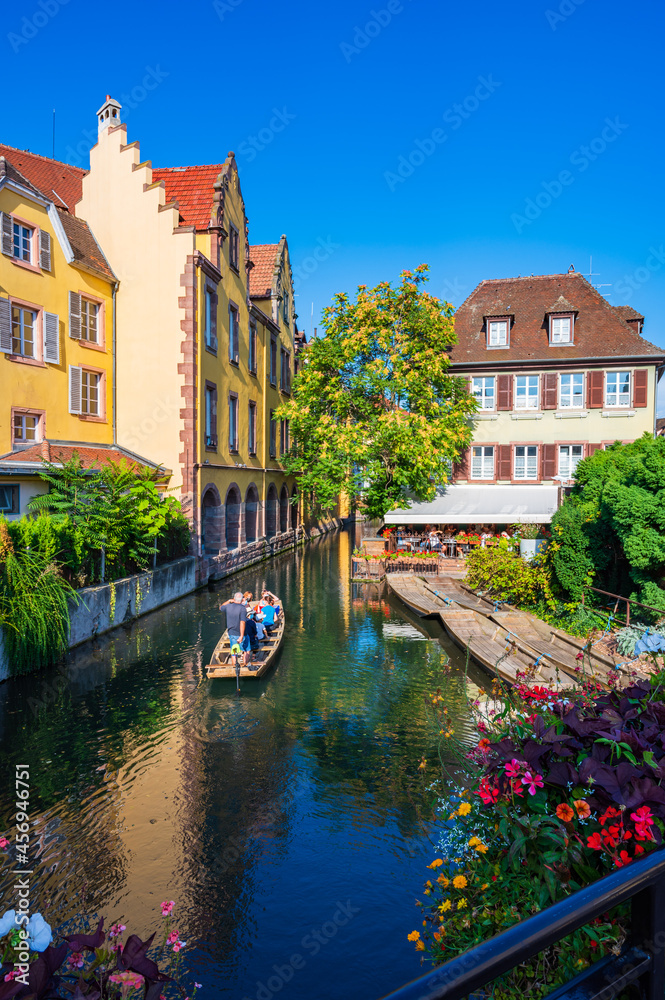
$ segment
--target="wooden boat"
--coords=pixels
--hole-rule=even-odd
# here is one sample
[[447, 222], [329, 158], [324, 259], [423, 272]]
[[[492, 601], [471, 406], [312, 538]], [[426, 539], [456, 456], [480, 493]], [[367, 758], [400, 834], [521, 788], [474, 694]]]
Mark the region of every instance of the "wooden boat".
[[443, 576], [423, 581], [428, 589], [435, 595], [454, 602], [461, 607], [477, 611], [481, 614], [489, 616], [496, 606], [496, 602], [478, 595], [454, 578]]
[[283, 639], [285, 627], [285, 617], [283, 603], [279, 601], [282, 612], [270, 636], [266, 635], [253, 659], [247, 667], [242, 664], [242, 653], [237, 658], [239, 666], [237, 670], [235, 664], [235, 658], [232, 654], [227, 629], [223, 634], [216, 646], [210, 662], [206, 667], [208, 678], [219, 679], [256, 679], [264, 677], [272, 666]]
[[518, 674], [529, 676], [529, 682], [555, 688], [568, 688], [577, 686], [577, 674], [562, 667], [545, 654], [540, 653], [510, 631], [476, 611], [452, 606], [438, 614], [446, 630], [455, 643], [464, 651], [468, 648], [471, 656], [488, 671], [512, 683], [518, 682]]
[[[625, 663], [626, 657], [621, 658], [587, 649], [587, 645], [583, 640], [577, 639], [558, 629], [552, 627], [530, 613], [514, 610], [492, 612], [491, 619], [513, 633], [539, 653], [543, 654], [569, 673], [575, 673], [579, 677], [594, 678], [605, 685], [610, 671], [617, 669], [621, 670], [620, 664]], [[632, 663], [630, 669], [631, 673], [637, 665], [639, 673], [639, 664]]]
[[387, 575], [386, 579], [389, 587], [398, 598], [421, 617], [435, 617], [443, 610], [451, 606], [452, 602], [444, 593], [436, 593], [437, 588], [427, 584], [422, 578], [411, 574], [401, 574], [396, 573]]

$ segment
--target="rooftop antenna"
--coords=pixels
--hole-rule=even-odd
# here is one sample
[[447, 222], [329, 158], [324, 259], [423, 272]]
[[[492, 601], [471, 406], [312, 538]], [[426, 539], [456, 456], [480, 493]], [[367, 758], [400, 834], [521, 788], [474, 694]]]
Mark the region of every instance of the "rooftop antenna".
[[55, 141], [56, 119], [56, 112], [53, 108], [52, 129], [52, 158], [55, 159]]
[[[314, 331], [314, 321], [313, 323], [314, 317], [314, 304], [312, 301], [311, 306], [311, 325], [310, 329]], [[313, 335], [316, 336], [316, 334]]]
[[589, 279], [590, 284], [597, 289], [599, 289], [602, 287], [611, 287], [611, 283], [594, 283], [590, 281], [591, 277], [600, 276], [601, 273], [593, 272], [592, 265], [592, 257], [590, 254], [590, 270], [588, 274], [582, 275]]

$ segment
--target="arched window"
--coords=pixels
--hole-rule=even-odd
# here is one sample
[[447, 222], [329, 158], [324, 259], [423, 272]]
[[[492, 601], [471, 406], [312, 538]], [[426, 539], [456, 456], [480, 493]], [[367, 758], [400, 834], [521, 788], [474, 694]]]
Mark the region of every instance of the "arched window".
[[285, 532], [288, 530], [289, 496], [288, 490], [285, 483], [281, 488], [279, 505], [280, 509], [280, 532]]
[[270, 484], [267, 495], [266, 506], [266, 537], [271, 538], [277, 534], [277, 522], [279, 502], [276, 488], [274, 484]]
[[234, 549], [239, 546], [240, 536], [240, 514], [241, 496], [237, 485], [232, 485], [227, 492], [225, 510], [226, 508], [226, 545], [227, 549]]
[[257, 541], [258, 533], [259, 495], [256, 486], [252, 484], [247, 490], [245, 501], [245, 512], [246, 540], [247, 544]]

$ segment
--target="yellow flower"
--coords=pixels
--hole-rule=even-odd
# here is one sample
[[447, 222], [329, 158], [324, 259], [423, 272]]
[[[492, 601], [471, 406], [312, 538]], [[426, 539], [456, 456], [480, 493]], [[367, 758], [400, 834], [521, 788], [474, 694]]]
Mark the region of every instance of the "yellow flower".
[[419, 940], [416, 944], [416, 950], [419, 951], [424, 951], [425, 949], [425, 945], [423, 941]]
[[485, 883], [481, 885], [481, 890], [486, 890], [489, 886], [489, 884], [487, 883]]
[[467, 904], [466, 900], [464, 899], [460, 899], [457, 904], [457, 909], [459, 910], [465, 908], [466, 908]]
[[413, 941], [417, 941], [420, 939], [420, 935], [419, 931], [415, 930], [409, 934], [407, 940], [413, 942]]
[[457, 875], [453, 880], [453, 886], [458, 889], [465, 888], [468, 884], [466, 877], [462, 875]]
[[431, 889], [433, 886], [432, 887], [432, 883], [429, 879], [425, 884], [427, 888]]
[[481, 842], [479, 841], [475, 846], [475, 850], [479, 853], [483, 854], [487, 852], [488, 848], [488, 847]]
[[433, 869], [440, 867], [443, 863], [444, 862], [440, 859], [435, 859], [431, 864], [427, 866], [428, 868]]
[[441, 884], [444, 888], [446, 888], [450, 885], [450, 880], [445, 876], [444, 875], [440, 875], [437, 880], [437, 882]]
[[465, 816], [470, 813], [472, 808], [470, 803], [464, 802], [458, 807], [458, 814], [461, 816]]
[[482, 842], [478, 837], [474, 836], [468, 841], [468, 846], [473, 848], [477, 845], [481, 844]]
[[446, 912], [450, 910], [452, 905], [450, 900], [446, 899], [440, 906], [439, 908], [440, 912]]

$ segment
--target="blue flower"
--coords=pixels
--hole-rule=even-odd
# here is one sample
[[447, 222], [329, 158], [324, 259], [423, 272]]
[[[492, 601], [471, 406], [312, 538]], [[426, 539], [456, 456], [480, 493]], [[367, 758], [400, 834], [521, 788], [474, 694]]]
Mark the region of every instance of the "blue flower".
[[39, 952], [44, 952], [52, 940], [52, 934], [50, 926], [39, 913], [35, 913], [30, 919], [27, 926], [29, 947]]
[[0, 920], [0, 937], [3, 937], [16, 927], [15, 920], [15, 910], [12, 909], [5, 912]]

